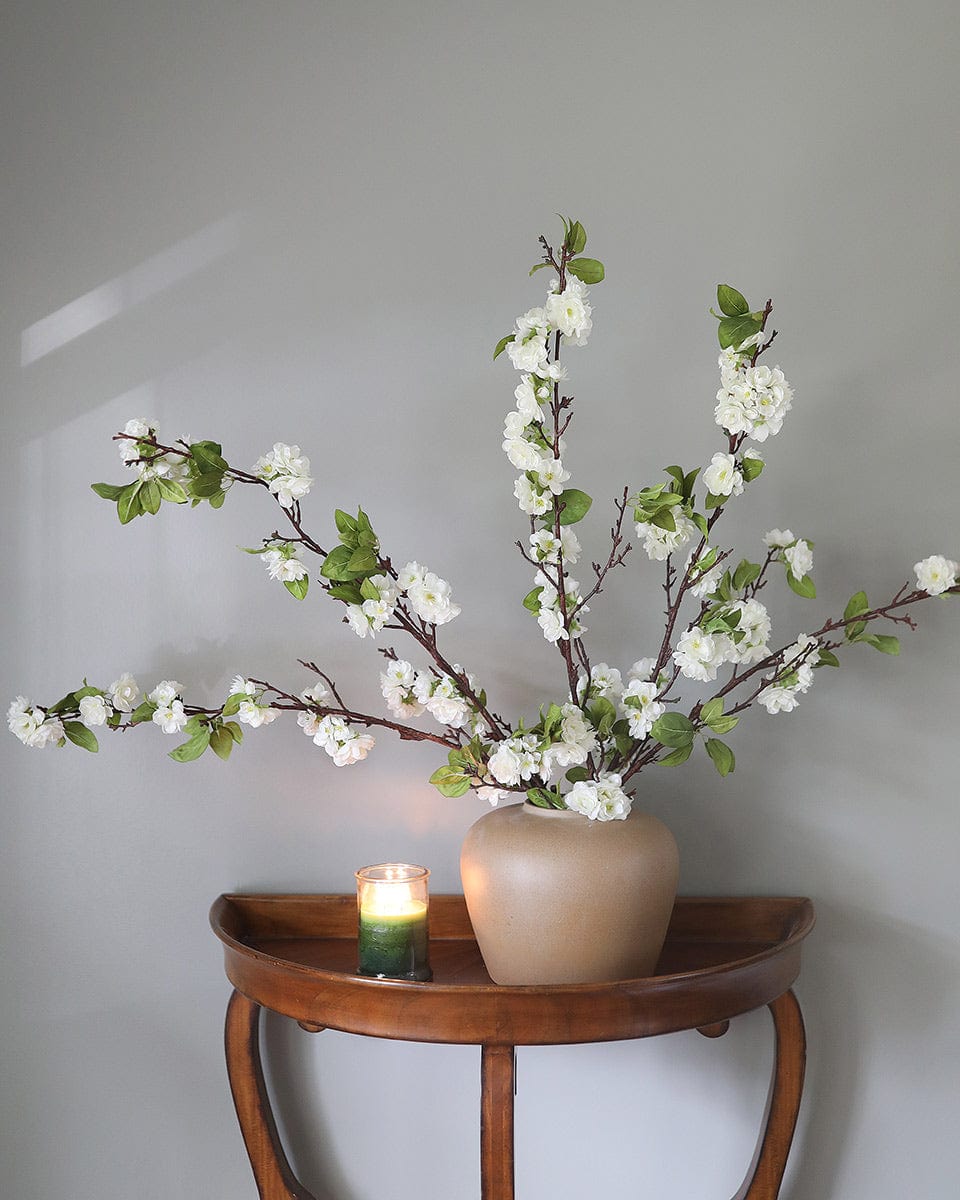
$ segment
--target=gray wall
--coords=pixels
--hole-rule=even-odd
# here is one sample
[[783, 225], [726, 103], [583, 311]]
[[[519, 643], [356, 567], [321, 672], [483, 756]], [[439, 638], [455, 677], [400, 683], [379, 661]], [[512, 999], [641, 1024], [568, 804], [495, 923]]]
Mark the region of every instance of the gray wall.
[[[594, 338], [571, 364], [579, 408], [569, 456], [576, 482], [599, 497], [584, 531], [600, 549], [615, 489], [650, 482], [667, 462], [704, 463], [717, 447], [712, 289], [718, 279], [777, 301], [778, 357], [796, 390], [795, 409], [731, 527], [746, 548], [772, 524], [815, 538], [819, 600], [777, 599], [774, 619], [785, 636], [817, 623], [862, 585], [877, 600], [898, 588], [919, 556], [957, 552], [957, 67], [960, 21], [955, 3], [629, 4], [142, 3], [34, 0], [6, 5], [0, 47], [3, 97], [3, 694], [50, 702], [84, 675], [105, 684], [127, 668], [145, 682], [175, 676], [213, 703], [237, 670], [302, 685], [297, 656], [319, 657], [365, 703], [376, 703], [375, 658], [316, 596], [300, 607], [238, 550], [274, 528], [259, 495], [234, 494], [221, 512], [172, 510], [124, 529], [87, 483], [120, 477], [109, 435], [130, 416], [155, 416], [167, 432], [222, 438], [230, 461], [248, 465], [276, 440], [299, 441], [317, 469], [310, 523], [326, 533], [333, 506], [366, 506], [391, 554], [422, 558], [452, 581], [465, 612], [444, 638], [463, 664], [481, 664], [496, 705], [517, 716], [562, 684], [557, 663], [519, 602], [530, 581], [510, 542], [523, 531], [498, 441], [515, 380], [490, 347], [542, 290], [525, 274], [558, 209], [581, 217], [610, 277], [595, 293]], [[222, 1069], [220, 1027], [228, 990], [205, 911], [221, 890], [348, 890], [355, 866], [390, 856], [429, 864], [436, 890], [458, 890], [458, 842], [485, 804], [441, 799], [424, 783], [436, 756], [383, 738], [367, 764], [340, 772], [290, 724], [252, 732], [235, 761], [175, 765], [153, 731], [108, 739], [98, 757], [2, 745], [3, 1039], [0, 1191], [19, 1200], [254, 1196]], [[860, 648], [789, 717], [756, 713], [733, 737], [739, 769], [725, 784], [703, 762], [643, 777], [639, 802], [668, 819], [681, 844], [685, 892], [811, 894], [820, 914], [799, 985], [811, 1042], [807, 1096], [787, 1192], [795, 1200], [953, 1196], [958, 1050], [956, 719], [960, 607], [930, 602], [899, 660]], [[698, 1199], [733, 1193], [751, 1154], [772, 1051], [762, 1012], [714, 1044], [689, 1034], [643, 1043], [521, 1053], [517, 1167], [523, 1200], [615, 1190]], [[307, 1034], [272, 1023], [267, 1045], [298, 1167], [320, 1198], [476, 1196], [476, 1053]], [[596, 656], [625, 666], [650, 649], [657, 623], [659, 573], [637, 555], [593, 612]]]

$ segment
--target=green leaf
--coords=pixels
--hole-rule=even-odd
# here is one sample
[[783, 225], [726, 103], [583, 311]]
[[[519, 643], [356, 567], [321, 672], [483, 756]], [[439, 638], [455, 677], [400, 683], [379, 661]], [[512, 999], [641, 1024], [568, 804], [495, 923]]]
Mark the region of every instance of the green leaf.
[[162, 499], [160, 489], [156, 480], [152, 479], [145, 483], [141, 490], [140, 497], [141, 505], [145, 513], [156, 514], [159, 510]]
[[717, 508], [726, 503], [730, 497], [726, 496], [721, 496], [708, 492], [704, 501], [704, 508], [711, 509]]
[[190, 452], [192, 457], [202, 473], [207, 473], [212, 467], [217, 473], [221, 473], [228, 468], [228, 464], [221, 454], [222, 448], [219, 443], [204, 440], [190, 445]]
[[741, 590], [758, 579], [761, 572], [761, 568], [760, 564], [751, 562], [745, 559], [739, 563], [734, 573], [732, 582], [734, 589]]
[[669, 754], [662, 759], [658, 760], [659, 765], [671, 767], [680, 765], [688, 760], [691, 755], [693, 747], [693, 741], [675, 749]]
[[859, 636], [857, 640], [867, 643], [882, 653], [894, 656], [898, 656], [900, 652], [900, 646], [899, 639], [895, 636], [890, 635], [868, 634], [864, 634]]
[[211, 730], [209, 743], [216, 755], [224, 761], [228, 759], [233, 748], [234, 742], [233, 738], [228, 730], [221, 726]]
[[188, 484], [190, 495], [197, 498], [206, 499], [212, 498], [217, 493], [222, 490], [222, 472], [206, 472], [193, 477]]
[[845, 637], [847, 641], [855, 641], [861, 636], [866, 629], [867, 623], [863, 621], [859, 621], [845, 627]]
[[366, 577], [360, 584], [360, 593], [362, 600], [380, 600], [380, 589]]
[[565, 245], [569, 252], [575, 255], [581, 254], [585, 247], [586, 243], [586, 234], [582, 224], [578, 221], [574, 221], [570, 228], [565, 241]]
[[126, 485], [114, 485], [106, 483], [96, 483], [91, 485], [92, 490], [99, 496], [112, 501], [116, 501], [124, 490]]
[[337, 509], [335, 512], [335, 523], [342, 542], [355, 548], [356, 542], [356, 536], [358, 529], [358, 521], [342, 510]]
[[617, 711], [615, 705], [605, 697], [599, 697], [588, 704], [587, 711], [592, 723], [601, 737], [604, 738], [610, 733], [617, 718]]
[[721, 348], [737, 348], [750, 337], [759, 332], [762, 322], [752, 315], [725, 316], [718, 325], [718, 337]]
[[730, 747], [716, 739], [712, 738], [706, 740], [705, 747], [708, 754], [721, 776], [725, 777], [735, 770], [735, 756]]
[[543, 732], [548, 738], [556, 726], [563, 720], [563, 713], [561, 707], [554, 703], [551, 703], [546, 714], [542, 719]]
[[589, 780], [589, 772], [588, 768], [582, 765], [578, 765], [570, 768], [566, 773], [566, 778], [569, 782], [573, 783]]
[[681, 467], [677, 465], [672, 465], [664, 468], [665, 473], [669, 474], [676, 482], [679, 491], [682, 495], [685, 475]]
[[786, 575], [788, 586], [798, 595], [805, 598], [816, 598], [816, 588], [811, 576], [807, 575], [798, 580], [788, 568]]
[[435, 786], [442, 795], [449, 798], [455, 798], [463, 795], [471, 788], [471, 776], [459, 772], [447, 764], [441, 767], [431, 775], [429, 782]]
[[[515, 334], [509, 334], [502, 338], [497, 344], [492, 358], [496, 360], [505, 349], [507, 345], [515, 341]], [[539, 269], [539, 267], [535, 267], [533, 270]], [[549, 265], [547, 264], [540, 264], [543, 266]]]
[[151, 720], [155, 711], [157, 706], [149, 700], [145, 700], [140, 703], [138, 707], [131, 712], [129, 720], [132, 725], [136, 725]]
[[701, 709], [700, 718], [705, 724], [710, 725], [711, 721], [723, 714], [724, 703], [723, 698], [718, 696], [711, 699], [704, 704]]
[[542, 586], [538, 586], [530, 591], [523, 599], [523, 606], [531, 612], [538, 615], [540, 611], [540, 596], [543, 590]]
[[344, 544], [333, 549], [326, 557], [320, 569], [321, 576], [336, 581], [352, 581], [356, 576], [357, 572], [349, 569], [347, 565], [354, 552], [352, 548]]
[[726, 734], [736, 727], [739, 723], [740, 717], [733, 715], [724, 715], [716, 717], [708, 723], [709, 728], [714, 732], [720, 734]]
[[572, 525], [582, 520], [592, 505], [592, 498], [584, 492], [578, 489], [573, 488], [563, 490], [558, 498], [558, 503], [563, 505], [559, 520], [562, 526]]
[[139, 480], [124, 488], [117, 500], [119, 520], [121, 524], [127, 524], [141, 513], [139, 496], [143, 482]]
[[327, 589], [329, 596], [352, 604], [361, 604], [364, 598], [359, 587], [353, 581], [335, 584]]
[[676, 520], [669, 507], [664, 507], [649, 515], [648, 519], [650, 524], [670, 532], [676, 531]]
[[865, 591], [859, 591], [853, 595], [848, 602], [843, 614], [844, 620], [848, 620], [860, 614], [869, 610], [869, 604]]
[[297, 599], [302, 601], [307, 595], [309, 584], [309, 576], [304, 576], [299, 579], [284, 581], [284, 587]]
[[163, 500], [179, 504], [187, 501], [188, 497], [187, 493], [180, 483], [160, 478], [155, 481]]
[[48, 715], [58, 715], [63, 712], [77, 707], [78, 699], [76, 693], [72, 692], [62, 698], [55, 704], [47, 708]]
[[223, 728], [228, 731], [233, 740], [237, 745], [243, 742], [243, 733], [242, 729], [238, 723], [233, 721], [228, 721], [224, 723]]
[[211, 731], [209, 727], [205, 726], [188, 740], [170, 752], [168, 756], [175, 761], [183, 763], [195, 760], [201, 756], [211, 742]]
[[765, 464], [762, 460], [749, 457], [743, 457], [741, 464], [741, 471], [745, 482], [751, 482], [757, 478], [763, 471]]
[[589, 258], [574, 258], [567, 265], [567, 271], [589, 286], [603, 281], [605, 275], [603, 264], [597, 260]]
[[667, 712], [660, 716], [654, 723], [650, 731], [653, 737], [664, 745], [681, 748], [692, 744], [695, 730], [691, 721], [684, 714], [677, 712]]
[[94, 732], [78, 721], [68, 721], [63, 723], [64, 734], [70, 742], [90, 752], [97, 752], [100, 746]]
[[232, 716], [238, 712], [241, 703], [249, 699], [249, 696], [245, 693], [234, 693], [229, 696], [223, 707], [222, 712], [222, 716]]
[[628, 757], [634, 748], [635, 740], [629, 734], [614, 732], [614, 739], [617, 751], [624, 758]]
[[345, 569], [351, 572], [353, 577], [375, 574], [379, 572], [379, 564], [376, 556], [370, 549], [361, 546], [352, 552], [347, 560]]
[[727, 317], [742, 316], [749, 313], [749, 306], [745, 298], [740, 292], [728, 285], [719, 284], [717, 288], [717, 303], [722, 313]]
[[[553, 265], [547, 262], [541, 262], [534, 265], [530, 270], [528, 274], [529, 276], [533, 276], [538, 271]], [[496, 353], [500, 353], [499, 349]]]
[[704, 539], [709, 536], [709, 529], [707, 520], [701, 513], [693, 513], [691, 518]]
[[813, 665], [816, 667], [823, 666], [840, 667], [840, 662], [836, 655], [830, 651], [821, 649], [819, 653], [818, 661]]
[[700, 472], [700, 468], [698, 467], [685, 474], [684, 478], [682, 491], [685, 500], [690, 501], [692, 497], [695, 482]]
[[527, 790], [526, 795], [528, 800], [537, 807], [561, 809], [565, 807], [564, 801], [558, 792], [544, 788], [532, 788]]
[[225, 493], [223, 490], [219, 490], [209, 497], [209, 503], [211, 508], [218, 509], [222, 507], [225, 499]]

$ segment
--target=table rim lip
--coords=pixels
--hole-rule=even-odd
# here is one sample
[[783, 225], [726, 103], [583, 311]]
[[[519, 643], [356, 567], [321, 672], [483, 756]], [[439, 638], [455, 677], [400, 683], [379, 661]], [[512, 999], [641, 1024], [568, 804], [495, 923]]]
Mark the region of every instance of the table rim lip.
[[[326, 897], [339, 900], [350, 897], [350, 893], [221, 893], [213, 903], [209, 916], [211, 927], [224, 946], [243, 957], [249, 958], [309, 977], [352, 987], [412, 991], [426, 995], [475, 993], [550, 994], [606, 993], [640, 985], [650, 990], [657, 990], [688, 981], [706, 979], [738, 971], [779, 956], [806, 938], [815, 925], [816, 915], [812, 899], [804, 896], [771, 896], [767, 895], [677, 896], [678, 900], [708, 901], [767, 900], [793, 901], [797, 907], [796, 925], [786, 937], [752, 955], [707, 967], [668, 974], [590, 983], [531, 985], [467, 984], [380, 979], [308, 965], [266, 953], [238, 940], [227, 933], [217, 919], [220, 909], [234, 899], [271, 899], [283, 897]], [[467, 939], [438, 937], [436, 941], [459, 941]]]

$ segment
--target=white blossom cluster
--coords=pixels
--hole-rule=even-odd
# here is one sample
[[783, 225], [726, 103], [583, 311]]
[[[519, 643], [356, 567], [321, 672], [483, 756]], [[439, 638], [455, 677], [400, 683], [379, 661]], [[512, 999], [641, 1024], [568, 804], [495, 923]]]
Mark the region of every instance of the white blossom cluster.
[[[725, 452], [717, 452], [703, 472], [702, 478], [709, 492], [716, 497], [735, 497], [743, 494], [745, 484], [744, 461], [750, 459], [763, 464], [763, 453], [755, 447], [744, 446], [738, 455]], [[670, 555], [688, 545], [699, 532], [697, 526], [684, 512], [673, 509], [672, 514], [676, 529], [668, 530], [651, 522], [641, 520], [634, 523], [637, 537], [642, 538], [645, 553], [652, 561], [665, 561]], [[699, 595], [707, 594], [708, 589], [700, 588], [693, 593]]]
[[716, 423], [733, 435], [743, 433], [753, 440], [761, 442], [780, 431], [785, 415], [792, 406], [792, 391], [779, 367], [770, 368], [765, 365], [750, 366], [748, 360], [741, 354], [741, 350], [727, 349], [721, 352], [719, 359], [721, 385], [717, 393]]
[[675, 531], [666, 530], [650, 522], [638, 521], [635, 525], [637, 537], [644, 539], [644, 550], [650, 559], [656, 561], [665, 561], [669, 555], [687, 545], [698, 531], [696, 525], [682, 513], [674, 513]]
[[[558, 768], [563, 770], [584, 764], [591, 753], [597, 749], [596, 735], [577, 704], [567, 703], [561, 706], [562, 717], [549, 745], [542, 747], [538, 738], [529, 734], [515, 736], [501, 741], [487, 762], [489, 773], [496, 782], [506, 787], [514, 787], [537, 776], [544, 784], [552, 781]], [[505, 792], [495, 797], [488, 797], [495, 803]]]
[[[814, 678], [813, 669], [817, 640], [807, 635], [801, 635], [797, 641], [784, 652], [783, 666], [777, 674], [782, 676], [779, 681], [769, 685], [758, 694], [757, 701], [771, 714], [793, 711], [797, 707], [799, 695], [806, 693], [811, 686]], [[798, 664], [792, 670], [788, 670], [794, 663]], [[787, 668], [787, 674], [783, 677], [783, 669]]]
[[417, 562], [411, 560], [399, 572], [398, 580], [401, 593], [405, 594], [415, 614], [428, 623], [439, 625], [445, 624], [456, 618], [461, 612], [460, 606], [453, 602], [450, 584]]
[[580, 542], [572, 528], [568, 526], [562, 526], [559, 540], [552, 530], [544, 529], [530, 535], [529, 541], [532, 557], [538, 562], [556, 565], [562, 557], [565, 564], [575, 565], [581, 552]]
[[733, 454], [719, 452], [713, 455], [711, 464], [704, 470], [702, 479], [711, 494], [726, 497], [742, 495], [744, 488], [744, 479]]
[[308, 574], [307, 564], [299, 557], [299, 548], [288, 542], [276, 543], [259, 555], [260, 559], [264, 564], [271, 579], [275, 579], [284, 582], [298, 581]]
[[930, 595], [940, 595], [949, 589], [956, 586], [960, 569], [957, 562], [940, 555], [933, 555], [915, 564], [914, 568], [917, 578], [918, 587]]
[[[428, 671], [416, 671], [410, 662], [394, 659], [380, 675], [381, 692], [392, 714], [403, 719], [416, 717], [427, 711], [442, 725], [457, 729], [468, 728], [472, 735], [480, 731], [482, 719], [451, 676], [436, 676]], [[472, 690], [475, 686], [475, 679], [469, 673], [466, 678]], [[454, 671], [461, 672], [460, 664], [454, 664]]]
[[813, 566], [812, 546], [804, 539], [795, 537], [791, 530], [772, 529], [765, 534], [763, 539], [768, 548], [782, 550], [782, 556], [794, 578], [798, 580], [809, 574]]
[[396, 583], [386, 575], [377, 575], [369, 578], [369, 583], [379, 592], [377, 597], [363, 600], [361, 604], [347, 604], [346, 618], [350, 627], [359, 637], [364, 638], [369, 634], [374, 637], [393, 616], [400, 591]]
[[309, 459], [302, 455], [299, 445], [287, 445], [279, 442], [274, 444], [273, 449], [258, 459], [253, 468], [253, 473], [268, 484], [269, 489], [276, 497], [281, 506], [288, 509], [308, 494], [313, 481], [310, 471]]
[[554, 496], [559, 495], [570, 475], [561, 462], [564, 449], [561, 438], [555, 448], [544, 435], [542, 403], [551, 399], [554, 385], [567, 377], [566, 367], [558, 362], [549, 362], [548, 338], [554, 333], [561, 334], [565, 342], [581, 346], [586, 344], [592, 327], [592, 310], [585, 285], [571, 275], [562, 293], [551, 289], [543, 307], [532, 308], [517, 319], [512, 341], [507, 344], [506, 350], [515, 368], [523, 373], [515, 394], [517, 408], [507, 414], [504, 427], [503, 449], [514, 467], [523, 472], [516, 481], [514, 492], [522, 511], [532, 516], [543, 516], [551, 510]]
[[[126, 423], [123, 432], [129, 440], [120, 440], [118, 446], [121, 459], [129, 470], [135, 470], [143, 481], [159, 478], [181, 483], [188, 475], [189, 459], [186, 453], [157, 455], [151, 445], [140, 445], [144, 439], [157, 439], [157, 426], [155, 422], [142, 418], [133, 418]], [[136, 461], [147, 455], [150, 461]], [[188, 437], [181, 439], [189, 444]]]
[[33, 748], [43, 748], [50, 744], [57, 744], [64, 736], [63, 724], [57, 716], [48, 716], [44, 709], [32, 706], [29, 700], [22, 696], [18, 696], [9, 705], [7, 715], [9, 729], [23, 744]]
[[588, 630], [580, 618], [591, 610], [583, 602], [578, 581], [568, 576], [564, 580], [564, 598], [566, 606], [567, 618], [565, 624], [558, 590], [555, 585], [541, 570], [535, 575], [535, 584], [540, 587], [538, 621], [545, 639], [554, 644], [561, 640], [580, 637]]
[[182, 686], [179, 682], [171, 680], [163, 680], [149, 693], [147, 699], [156, 706], [152, 716], [153, 723], [159, 726], [165, 734], [178, 734], [190, 719], [185, 711], [182, 696]]
[[[342, 717], [331, 714], [323, 715], [316, 711], [306, 711], [298, 714], [298, 723], [305, 735], [312, 738], [314, 744], [324, 749], [336, 766], [351, 765], [364, 759], [375, 744], [375, 739], [372, 735], [358, 732]], [[319, 682], [312, 687], [301, 692], [301, 700], [322, 707], [336, 702], [334, 695], [324, 682]]]
[[436, 625], [446, 624], [456, 618], [461, 612], [460, 606], [453, 602], [450, 584], [417, 562], [411, 560], [400, 570], [396, 581], [385, 575], [371, 576], [367, 582], [377, 589], [378, 597], [365, 599], [361, 604], [347, 604], [347, 621], [358, 637], [375, 636], [392, 617], [401, 595], [405, 595], [413, 612], [425, 622]]
[[715, 630], [711, 632], [699, 625], [693, 625], [681, 634], [672, 656], [682, 675], [687, 678], [704, 682], [714, 681], [720, 668], [727, 663], [757, 663], [769, 653], [768, 644], [771, 631], [771, 622], [765, 606], [754, 598], [732, 602], [724, 611], [724, 615], [737, 618], [736, 624], [728, 632]]
[[611, 772], [601, 772], [597, 780], [578, 781], [564, 798], [568, 809], [581, 813], [592, 820], [602, 821], [627, 819], [631, 806], [631, 800], [621, 788], [621, 775]]
[[263, 725], [272, 723], [280, 714], [280, 710], [262, 704], [263, 691], [250, 680], [246, 680], [241, 676], [235, 676], [230, 685], [230, 696], [243, 697], [240, 701], [237, 716], [238, 721], [257, 729]]
[[619, 669], [600, 663], [591, 668], [589, 682], [586, 675], [581, 674], [578, 681], [578, 696], [582, 704], [590, 699], [606, 698], [616, 707], [618, 719], [625, 719], [628, 723], [630, 736], [641, 739], [649, 733], [654, 723], [665, 710], [665, 705], [657, 699], [660, 691], [659, 681], [652, 681], [650, 678], [656, 663], [652, 658], [644, 658], [635, 662], [628, 670], [626, 685]]

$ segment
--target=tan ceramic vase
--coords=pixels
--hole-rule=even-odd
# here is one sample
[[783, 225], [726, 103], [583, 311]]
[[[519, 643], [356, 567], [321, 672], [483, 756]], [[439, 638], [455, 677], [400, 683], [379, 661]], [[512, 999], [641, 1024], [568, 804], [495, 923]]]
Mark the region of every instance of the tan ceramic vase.
[[461, 877], [468, 911], [487, 971], [497, 984], [524, 985], [600, 982], [649, 976], [656, 965], [674, 903], [678, 877], [678, 854], [673, 835], [657, 818], [633, 809], [627, 819], [599, 822], [568, 810], [541, 809], [525, 803], [494, 810], [481, 818], [469, 829], [461, 853]]

